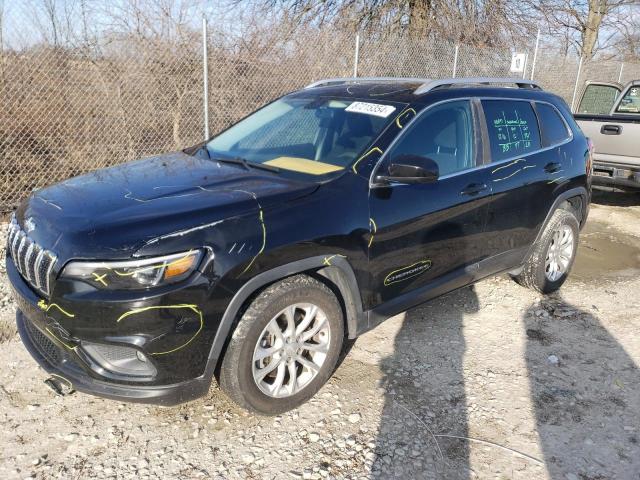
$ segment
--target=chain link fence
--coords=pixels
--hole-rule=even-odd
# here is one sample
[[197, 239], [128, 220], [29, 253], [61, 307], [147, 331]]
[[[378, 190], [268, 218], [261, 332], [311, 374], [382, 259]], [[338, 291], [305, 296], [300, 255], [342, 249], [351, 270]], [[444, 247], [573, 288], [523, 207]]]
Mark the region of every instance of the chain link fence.
[[[383, 40], [326, 30], [288, 37], [274, 30], [271, 38], [245, 48], [231, 48], [219, 39], [217, 33], [203, 31], [202, 36], [195, 31], [178, 41], [142, 40], [134, 36], [113, 38], [101, 45], [59, 46], [40, 44], [20, 49], [4, 47], [0, 51], [0, 212], [11, 211], [20, 199], [33, 190], [75, 175], [142, 157], [179, 149], [202, 141], [207, 127], [212, 134], [225, 128], [266, 102], [320, 78], [358, 75], [363, 76], [404, 76], [434, 78], [472, 76], [533, 76], [545, 88], [562, 96], [569, 104], [586, 79], [626, 82], [640, 77], [640, 64], [596, 61], [582, 62], [575, 56], [561, 55], [549, 49], [528, 49], [525, 72], [516, 75], [510, 72], [512, 49], [483, 49], [431, 39], [392, 37]], [[204, 70], [203, 39], [206, 39], [208, 69]], [[204, 102], [205, 81], [208, 92], [208, 102]], [[205, 104], [209, 123], [205, 127]]]

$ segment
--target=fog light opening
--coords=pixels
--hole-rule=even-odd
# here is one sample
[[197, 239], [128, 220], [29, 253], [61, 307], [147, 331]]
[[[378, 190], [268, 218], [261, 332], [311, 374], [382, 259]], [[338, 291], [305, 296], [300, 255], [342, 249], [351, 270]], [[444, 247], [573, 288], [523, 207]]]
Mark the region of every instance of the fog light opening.
[[109, 344], [99, 344], [83, 342], [82, 347], [83, 351], [90, 359], [91, 368], [99, 374], [110, 378], [117, 377], [130, 380], [147, 381], [153, 378], [158, 373], [152, 361], [141, 351], [135, 348], [121, 345]]

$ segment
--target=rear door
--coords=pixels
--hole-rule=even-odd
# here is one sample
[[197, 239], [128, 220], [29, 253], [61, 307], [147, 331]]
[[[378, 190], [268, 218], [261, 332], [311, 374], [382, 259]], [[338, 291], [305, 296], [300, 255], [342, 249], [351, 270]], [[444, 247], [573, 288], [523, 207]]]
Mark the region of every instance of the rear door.
[[544, 114], [557, 121], [554, 125], [562, 130], [555, 136], [553, 126], [549, 125], [547, 137], [541, 134], [534, 102], [514, 99], [483, 99], [482, 103], [490, 152], [489, 182], [493, 192], [489, 208], [486, 237], [489, 244], [490, 254], [496, 261], [486, 267], [497, 271], [519, 263], [535, 238], [553, 202], [553, 190], [565, 180], [560, 149], [560, 145], [570, 139], [570, 132], [557, 111], [551, 104], [537, 102]]
[[471, 100], [454, 100], [435, 105], [419, 115], [390, 149], [378, 168], [378, 173], [384, 175], [393, 159], [409, 154], [432, 158], [439, 166], [440, 178], [431, 184], [400, 184], [371, 186], [370, 198], [371, 239], [369, 245], [370, 268], [372, 277], [373, 306], [388, 301], [424, 287], [429, 290], [433, 282], [449, 286], [454, 281], [469, 282], [464, 269], [486, 256], [486, 244], [483, 235], [487, 212], [487, 204], [490, 194], [486, 169], [481, 167], [481, 147], [477, 133], [478, 120]]

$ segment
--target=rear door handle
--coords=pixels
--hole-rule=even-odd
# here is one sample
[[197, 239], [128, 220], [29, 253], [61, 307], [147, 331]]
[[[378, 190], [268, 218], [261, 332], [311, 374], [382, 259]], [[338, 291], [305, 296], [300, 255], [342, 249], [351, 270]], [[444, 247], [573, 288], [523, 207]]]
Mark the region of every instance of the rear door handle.
[[553, 162], [546, 164], [544, 168], [545, 172], [550, 173], [554, 173], [560, 170], [562, 164], [554, 162]]
[[486, 184], [482, 183], [483, 184], [477, 183], [473, 183], [468, 185], [460, 192], [461, 195], [470, 196], [478, 195], [480, 193], [484, 191], [488, 188]]
[[600, 132], [605, 135], [620, 135], [622, 131], [622, 126], [618, 125], [607, 124], [602, 126]]

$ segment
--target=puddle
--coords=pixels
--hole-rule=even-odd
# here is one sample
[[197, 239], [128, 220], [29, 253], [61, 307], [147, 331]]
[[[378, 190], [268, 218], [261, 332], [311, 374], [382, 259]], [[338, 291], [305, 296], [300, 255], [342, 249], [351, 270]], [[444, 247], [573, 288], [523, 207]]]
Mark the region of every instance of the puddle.
[[604, 224], [597, 222], [588, 222], [585, 228], [581, 233], [577, 256], [571, 275], [584, 280], [591, 280], [604, 277], [611, 278], [628, 278], [640, 275], [640, 242], [637, 238], [612, 229], [608, 229]]

